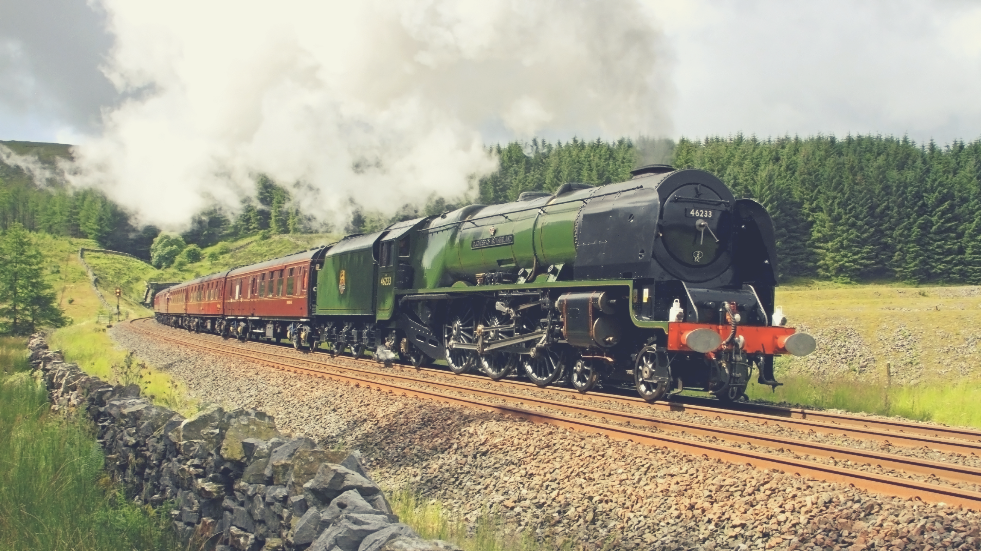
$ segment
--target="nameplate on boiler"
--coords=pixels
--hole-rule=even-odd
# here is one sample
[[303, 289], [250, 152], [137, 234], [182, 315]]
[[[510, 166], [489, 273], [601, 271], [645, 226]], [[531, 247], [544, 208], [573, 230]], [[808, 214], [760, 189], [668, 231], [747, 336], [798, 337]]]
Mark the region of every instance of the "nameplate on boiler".
[[514, 237], [513, 233], [508, 235], [503, 235], [473, 240], [471, 246], [471, 250], [494, 247], [512, 245], [514, 242]]

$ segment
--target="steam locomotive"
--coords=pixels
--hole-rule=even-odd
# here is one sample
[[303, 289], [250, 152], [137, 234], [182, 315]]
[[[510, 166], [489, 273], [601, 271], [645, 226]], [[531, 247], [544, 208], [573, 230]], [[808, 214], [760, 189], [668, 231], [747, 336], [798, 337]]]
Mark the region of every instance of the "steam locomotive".
[[704, 390], [727, 402], [742, 398], [755, 368], [760, 384], [775, 386], [772, 358], [779, 354], [807, 355], [815, 349], [815, 339], [790, 327], [774, 299], [776, 259], [773, 224], [764, 207], [751, 199], [736, 199], [725, 184], [708, 172], [653, 165], [634, 170], [630, 181], [598, 187], [567, 183], [553, 193], [525, 192], [515, 202], [493, 206], [473, 205], [440, 215], [395, 223], [381, 232], [348, 236], [332, 245], [204, 277], [158, 291], [152, 300], [158, 322], [243, 339], [290, 340], [296, 348], [328, 349], [335, 354], [363, 355], [370, 348], [378, 358], [395, 358], [419, 366], [441, 358], [454, 373], [482, 372], [494, 380], [518, 374], [543, 387], [564, 380], [582, 393], [597, 387], [634, 387], [647, 402], [684, 389]]

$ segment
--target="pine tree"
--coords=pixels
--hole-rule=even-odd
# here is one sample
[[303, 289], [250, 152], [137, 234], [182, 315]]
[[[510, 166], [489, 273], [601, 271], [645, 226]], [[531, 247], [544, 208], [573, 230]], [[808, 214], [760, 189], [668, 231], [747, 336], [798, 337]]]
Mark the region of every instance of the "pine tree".
[[42, 326], [60, 327], [68, 321], [56, 304], [55, 292], [44, 279], [43, 268], [43, 256], [31, 236], [20, 223], [15, 222], [6, 231], [0, 240], [0, 329], [4, 334], [19, 335], [29, 335]]

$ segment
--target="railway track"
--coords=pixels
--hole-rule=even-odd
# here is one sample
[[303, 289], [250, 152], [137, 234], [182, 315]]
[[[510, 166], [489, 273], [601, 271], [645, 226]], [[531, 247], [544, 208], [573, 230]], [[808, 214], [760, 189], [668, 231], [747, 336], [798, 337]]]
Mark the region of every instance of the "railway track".
[[[487, 380], [476, 376], [458, 376], [435, 370], [406, 373], [379, 370], [376, 362], [340, 356], [334, 359], [326, 354], [302, 354], [275, 345], [246, 345], [171, 330], [161, 331], [149, 322], [137, 322], [137, 330], [153, 338], [221, 355], [234, 356], [290, 372], [329, 379], [399, 395], [410, 396], [503, 413], [528, 420], [684, 452], [841, 483], [884, 494], [950, 504], [981, 510], [981, 493], [944, 484], [906, 478], [900, 474], [880, 474], [839, 465], [843, 463], [874, 466], [884, 470], [951, 482], [981, 485], [981, 469], [906, 456], [818, 443], [671, 419], [655, 418], [636, 410], [646, 407], [749, 422], [879, 441], [901, 446], [926, 447], [949, 453], [974, 454], [981, 450], [980, 435], [974, 431], [875, 419], [780, 408], [752, 412], [728, 410], [697, 404], [661, 403], [652, 406], [634, 398], [601, 394], [582, 395], [565, 389], [542, 388], [516, 381], [500, 381], [487, 388]], [[821, 462], [788, 457], [776, 451], [826, 459]]]

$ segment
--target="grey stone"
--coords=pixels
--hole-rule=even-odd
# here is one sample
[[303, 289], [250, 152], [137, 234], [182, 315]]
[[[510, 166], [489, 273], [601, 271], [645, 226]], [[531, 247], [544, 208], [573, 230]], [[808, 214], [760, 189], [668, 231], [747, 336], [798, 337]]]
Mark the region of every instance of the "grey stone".
[[229, 511], [225, 511], [223, 514], [222, 520], [219, 526], [220, 531], [224, 534], [224, 539], [228, 539], [230, 534], [230, 530], [232, 526], [232, 513]]
[[291, 495], [297, 495], [303, 493], [303, 485], [310, 480], [314, 478], [321, 465], [325, 463], [337, 463], [333, 453], [320, 449], [297, 450], [292, 459], [292, 467], [289, 478], [286, 485]]
[[141, 390], [138, 384], [131, 384], [121, 388], [118, 393], [119, 397], [124, 398], [139, 398]]
[[181, 520], [185, 523], [192, 524], [196, 524], [200, 518], [199, 514], [188, 509], [181, 509]]
[[387, 519], [378, 515], [344, 514], [318, 537], [310, 547], [310, 551], [328, 551], [336, 547], [343, 551], [357, 551], [364, 539], [369, 535], [385, 528], [390, 525]]
[[265, 473], [270, 458], [262, 458], [254, 461], [246, 467], [241, 477], [241, 481], [247, 484], [264, 484], [268, 479]]
[[257, 494], [248, 502], [248, 511], [255, 521], [262, 521], [264, 517], [263, 515], [264, 511], [264, 502], [263, 495]]
[[223, 422], [224, 410], [220, 407], [215, 406], [202, 411], [182, 423], [180, 427], [170, 432], [170, 437], [177, 445], [182, 454], [190, 455], [192, 446], [196, 451], [202, 449], [211, 452], [217, 448], [228, 425]]
[[266, 458], [270, 452], [269, 445], [267, 441], [255, 438], [245, 438], [241, 443], [246, 462], [250, 462], [256, 459]]
[[357, 450], [352, 450], [340, 464], [344, 467], [349, 469], [359, 474], [365, 478], [371, 480], [370, 476], [367, 474], [363, 464], [363, 459], [361, 453]]
[[345, 514], [378, 514], [380, 512], [369, 504], [356, 490], [348, 490], [333, 500], [327, 508], [322, 512], [322, 517], [329, 522], [333, 522], [336, 519]]
[[232, 548], [243, 551], [250, 550], [255, 541], [255, 536], [247, 531], [243, 531], [233, 526], [230, 531], [229, 538], [229, 543]]
[[461, 548], [450, 543], [440, 540], [425, 540], [402, 536], [388, 542], [378, 551], [463, 551]]
[[310, 504], [327, 504], [341, 494], [349, 490], [357, 490], [360, 495], [366, 497], [380, 493], [380, 490], [376, 484], [355, 472], [336, 464], [324, 464], [319, 469], [317, 475], [303, 486], [304, 492]]
[[269, 531], [275, 533], [279, 532], [280, 523], [280, 519], [277, 511], [267, 506], [261, 512], [263, 522]]
[[147, 409], [142, 418], [142, 422], [140, 426], [137, 434], [145, 439], [155, 433], [167, 424], [170, 419], [174, 416], [175, 412], [166, 408], [156, 407], [152, 407]]
[[289, 499], [289, 505], [293, 515], [295, 517], [301, 516], [307, 512], [308, 508], [307, 502], [305, 496], [299, 495], [298, 496], [294, 496]]
[[373, 496], [370, 496], [365, 500], [376, 509], [387, 514], [393, 514], [393, 509], [383, 493], [379, 493]]
[[253, 519], [245, 508], [241, 507], [235, 507], [232, 511], [232, 525], [252, 533], [255, 529], [255, 524]]
[[410, 538], [420, 538], [409, 526], [401, 523], [392, 524], [382, 529], [367, 536], [359, 546], [358, 551], [378, 551], [390, 541], [401, 537]]
[[284, 478], [284, 480], [279, 481], [275, 481], [276, 484], [284, 484], [286, 473], [281, 471], [288, 470], [289, 464], [293, 456], [298, 450], [315, 448], [315, 443], [309, 438], [302, 437], [288, 441], [272, 450], [264, 473], [268, 479], [273, 478], [275, 474]]
[[240, 410], [226, 416], [225, 421], [228, 425], [220, 450], [221, 458], [230, 461], [243, 461], [247, 456], [245, 449], [244, 440], [255, 439], [266, 441], [272, 438], [280, 436], [280, 432], [276, 428], [273, 418], [262, 412], [251, 410], [246, 411]]
[[299, 546], [308, 545], [314, 541], [328, 524], [327, 522], [322, 520], [321, 515], [319, 510], [315, 508], [310, 508], [297, 522], [293, 531], [292, 540], [294, 545]]
[[265, 500], [268, 503], [272, 503], [281, 502], [285, 500], [288, 494], [288, 492], [285, 486], [271, 486], [266, 489]]

